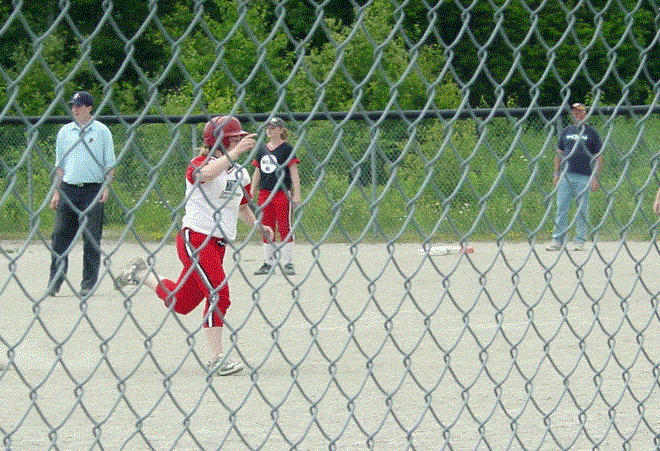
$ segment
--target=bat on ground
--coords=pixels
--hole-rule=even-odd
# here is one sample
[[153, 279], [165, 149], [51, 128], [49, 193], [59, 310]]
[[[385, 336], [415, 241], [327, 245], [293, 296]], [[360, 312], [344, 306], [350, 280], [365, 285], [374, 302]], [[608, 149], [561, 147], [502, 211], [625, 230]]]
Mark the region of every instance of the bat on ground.
[[468, 254], [476, 252], [473, 246], [447, 245], [435, 245], [437, 246], [432, 246], [427, 249], [418, 249], [418, 254], [423, 255], [435, 256], [437, 255], [464, 254]]

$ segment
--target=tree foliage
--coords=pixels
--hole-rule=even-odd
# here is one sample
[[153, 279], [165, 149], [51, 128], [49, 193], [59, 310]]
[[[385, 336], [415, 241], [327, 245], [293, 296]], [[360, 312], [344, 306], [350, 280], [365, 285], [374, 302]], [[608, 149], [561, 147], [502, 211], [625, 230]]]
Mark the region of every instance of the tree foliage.
[[582, 99], [598, 96], [604, 103], [648, 103], [660, 74], [654, 3], [625, 0], [614, 2], [532, 1], [442, 2], [431, 8], [427, 2], [357, 1], [330, 1], [320, 4], [303, 0], [276, 2], [269, 0], [240, 1], [236, 0], [148, 2], [79, 0], [75, 2], [35, 1], [0, 4], [0, 33], [1, 97], [8, 115], [66, 114], [65, 101], [75, 89], [86, 89], [98, 96], [111, 96], [107, 113], [130, 113], [177, 114], [224, 111], [267, 112], [275, 109], [296, 111], [400, 108], [405, 109], [454, 107], [464, 97], [473, 105], [554, 105], [566, 98]]

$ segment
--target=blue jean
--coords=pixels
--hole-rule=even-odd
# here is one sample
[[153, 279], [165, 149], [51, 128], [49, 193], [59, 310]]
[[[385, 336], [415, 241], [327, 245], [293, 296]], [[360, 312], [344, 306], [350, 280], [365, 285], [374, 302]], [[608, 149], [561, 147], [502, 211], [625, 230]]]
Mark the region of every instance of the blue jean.
[[577, 243], [585, 243], [588, 231], [590, 176], [566, 172], [561, 176], [557, 186], [556, 199], [557, 208], [553, 234], [553, 239], [560, 243], [564, 243], [569, 226], [568, 222], [569, 210], [573, 199], [577, 200], [577, 207], [575, 219], [575, 223], [576, 235], [574, 241]]

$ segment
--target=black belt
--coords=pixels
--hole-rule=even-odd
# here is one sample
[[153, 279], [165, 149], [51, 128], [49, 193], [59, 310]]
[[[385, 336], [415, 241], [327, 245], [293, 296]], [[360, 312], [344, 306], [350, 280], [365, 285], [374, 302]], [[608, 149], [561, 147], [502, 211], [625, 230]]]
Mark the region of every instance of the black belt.
[[97, 182], [91, 183], [81, 183], [75, 184], [71, 183], [63, 182], [63, 184], [73, 187], [83, 188], [86, 187], [97, 187], [101, 185], [102, 184]]

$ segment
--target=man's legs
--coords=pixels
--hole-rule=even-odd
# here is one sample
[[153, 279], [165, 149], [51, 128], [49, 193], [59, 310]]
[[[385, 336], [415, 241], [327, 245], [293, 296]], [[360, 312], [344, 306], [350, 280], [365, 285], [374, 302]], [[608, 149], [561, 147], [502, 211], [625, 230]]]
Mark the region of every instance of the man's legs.
[[104, 212], [104, 207], [103, 203], [97, 202], [81, 217], [81, 224], [86, 220], [83, 236], [83, 269], [82, 274], [81, 289], [89, 291], [94, 287], [98, 279], [101, 256], [101, 241]]
[[590, 212], [589, 203], [590, 198], [589, 189], [589, 177], [582, 175], [573, 175], [573, 184], [577, 197], [576, 222], [576, 235], [574, 240], [576, 244], [582, 244], [586, 241], [589, 229]]
[[51, 294], [58, 292], [66, 276], [68, 268], [68, 256], [69, 248], [76, 234], [78, 227], [78, 214], [71, 205], [63, 191], [56, 214], [56, 222], [51, 237], [52, 243], [50, 273], [48, 285], [48, 289]]
[[553, 235], [553, 240], [561, 245], [565, 241], [568, 224], [568, 215], [571, 202], [574, 194], [568, 177], [568, 173], [563, 173], [559, 180], [556, 191], [556, 205], [557, 207]]

